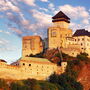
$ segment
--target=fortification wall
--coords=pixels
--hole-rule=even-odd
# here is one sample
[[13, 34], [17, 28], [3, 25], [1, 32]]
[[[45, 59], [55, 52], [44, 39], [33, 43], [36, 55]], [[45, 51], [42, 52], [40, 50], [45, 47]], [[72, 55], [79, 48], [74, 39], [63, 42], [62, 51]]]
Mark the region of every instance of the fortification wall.
[[[45, 64], [41, 63], [37, 63], [31, 62], [31, 65], [33, 66], [28, 66], [29, 64], [29, 62], [25, 62], [21, 61], [20, 64], [20, 66], [15, 66], [9, 65], [5, 63], [0, 62], [0, 78], [6, 79], [19, 80], [25, 79], [32, 78], [39, 80], [44, 80], [48, 78], [49, 76], [55, 72], [58, 74], [60, 74], [64, 72], [65, 71], [66, 63], [65, 64], [64, 62], [62, 67], [55, 65], [57, 64], [52, 64], [48, 63], [50, 64], [46, 63], [47, 64], [43, 63]], [[23, 63], [25, 63], [24, 67], [23, 64]]]

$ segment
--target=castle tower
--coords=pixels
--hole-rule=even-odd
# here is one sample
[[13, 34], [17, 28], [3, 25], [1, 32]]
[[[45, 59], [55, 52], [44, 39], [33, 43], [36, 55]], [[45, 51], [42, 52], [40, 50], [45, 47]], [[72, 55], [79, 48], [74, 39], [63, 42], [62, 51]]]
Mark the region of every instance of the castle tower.
[[29, 56], [31, 54], [35, 55], [36, 54], [41, 53], [43, 50], [43, 44], [40, 36], [24, 36], [22, 42], [22, 56]]
[[67, 16], [61, 11], [58, 13], [53, 17], [52, 18], [53, 26], [49, 27], [48, 30], [48, 48], [52, 49], [55, 48], [59, 47], [66, 48], [67, 46], [66, 41], [66, 37], [72, 37], [72, 31], [73, 30], [69, 29], [70, 18]]

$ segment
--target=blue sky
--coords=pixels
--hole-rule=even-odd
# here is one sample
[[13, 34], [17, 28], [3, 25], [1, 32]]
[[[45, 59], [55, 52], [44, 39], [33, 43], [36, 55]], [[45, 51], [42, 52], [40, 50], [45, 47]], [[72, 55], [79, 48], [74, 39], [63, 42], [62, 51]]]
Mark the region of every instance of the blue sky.
[[28, 35], [39, 35], [43, 38], [46, 37], [47, 28], [52, 25], [51, 18], [53, 16], [59, 11], [61, 10], [62, 11], [66, 14], [71, 18], [70, 28], [75, 32], [76, 29], [80, 29], [84, 28], [90, 31], [90, 0], [0, 0], [0, 59], [4, 59], [5, 60], [9, 63], [10, 63], [16, 60], [21, 57], [22, 53], [22, 37]]

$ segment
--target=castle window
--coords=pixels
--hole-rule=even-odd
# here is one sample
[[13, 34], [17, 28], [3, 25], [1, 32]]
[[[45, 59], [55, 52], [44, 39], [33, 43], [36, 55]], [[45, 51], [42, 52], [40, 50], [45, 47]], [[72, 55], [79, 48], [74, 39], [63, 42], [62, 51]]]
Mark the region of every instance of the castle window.
[[60, 38], [62, 38], [62, 35], [60, 35]]
[[67, 33], [65, 36], [67, 37]]
[[81, 47], [83, 45], [81, 42]]
[[31, 64], [28, 65], [31, 66]]
[[56, 37], [56, 30], [52, 30], [51, 33], [51, 37]]
[[23, 63], [23, 67], [25, 64], [26, 63]]
[[37, 76], [39, 74], [37, 71]]
[[82, 38], [82, 41], [84, 41], [84, 38]]
[[77, 40], [80, 41], [80, 39]]

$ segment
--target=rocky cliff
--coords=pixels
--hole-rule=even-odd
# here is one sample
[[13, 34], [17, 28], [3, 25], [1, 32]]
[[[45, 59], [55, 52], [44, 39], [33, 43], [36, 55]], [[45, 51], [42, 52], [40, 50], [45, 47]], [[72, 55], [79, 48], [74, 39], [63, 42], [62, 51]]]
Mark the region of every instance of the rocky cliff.
[[78, 77], [78, 81], [80, 81], [80, 83], [84, 86], [84, 90], [90, 90], [90, 64], [85, 64], [81, 70]]

